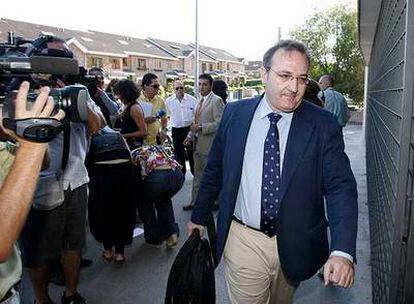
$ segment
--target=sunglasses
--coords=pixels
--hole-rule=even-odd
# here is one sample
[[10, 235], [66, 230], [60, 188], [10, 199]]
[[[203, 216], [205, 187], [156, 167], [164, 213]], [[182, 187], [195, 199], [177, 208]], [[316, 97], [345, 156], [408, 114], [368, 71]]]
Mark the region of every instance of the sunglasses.
[[156, 84], [155, 85], [151, 85], [149, 86], [155, 89], [159, 89], [160, 87], [160, 85]]
[[176, 87], [175, 90], [179, 90], [179, 89], [183, 90], [185, 88], [181, 86], [178, 87]]

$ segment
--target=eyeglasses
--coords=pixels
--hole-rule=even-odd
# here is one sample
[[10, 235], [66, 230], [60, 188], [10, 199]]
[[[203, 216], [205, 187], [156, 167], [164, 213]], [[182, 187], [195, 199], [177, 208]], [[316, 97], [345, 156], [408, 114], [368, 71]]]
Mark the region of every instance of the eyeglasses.
[[286, 82], [291, 81], [295, 79], [298, 81], [298, 84], [303, 85], [307, 85], [309, 82], [309, 76], [307, 75], [293, 76], [292, 74], [284, 72], [278, 72], [269, 67], [264, 68], [268, 71], [272, 71], [282, 82]]
[[159, 89], [160, 87], [160, 85], [158, 84], [153, 84], [155, 85], [151, 85], [149, 86], [155, 89]]
[[183, 90], [185, 88], [181, 86], [178, 87], [176, 87], [175, 90], [181, 90], [179, 89]]

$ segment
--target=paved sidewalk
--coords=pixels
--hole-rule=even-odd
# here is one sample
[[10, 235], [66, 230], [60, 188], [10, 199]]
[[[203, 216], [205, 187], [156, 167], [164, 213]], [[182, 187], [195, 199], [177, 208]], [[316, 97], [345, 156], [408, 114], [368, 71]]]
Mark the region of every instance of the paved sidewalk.
[[[142, 235], [135, 238], [131, 247], [126, 249], [127, 261], [124, 265], [107, 264], [101, 257], [102, 247], [89, 234], [88, 238], [88, 248], [85, 257], [92, 258], [94, 262], [92, 266], [82, 271], [79, 291], [87, 300], [89, 304], [153, 304], [164, 303], [165, 291], [169, 270], [179, 248], [184, 242], [186, 224], [190, 217], [190, 212], [185, 212], [180, 208], [190, 202], [191, 185], [192, 177], [187, 173], [187, 179], [183, 188], [173, 199], [176, 218], [181, 230], [182, 236], [178, 248], [169, 250], [164, 247], [159, 249], [151, 247], [145, 244]], [[365, 168], [365, 150], [362, 135], [362, 125], [350, 125], [344, 129], [347, 152], [351, 160], [353, 170], [358, 183], [359, 201], [359, 230], [357, 247], [358, 263], [356, 267], [356, 280], [353, 288], [347, 290], [339, 288], [325, 288], [319, 278], [315, 277], [301, 284], [295, 295], [294, 304], [371, 304], [371, 271], [369, 263], [370, 256], [369, 241], [369, 232]], [[228, 303], [223, 276], [223, 269], [221, 264], [216, 272], [217, 303]], [[26, 273], [22, 283], [23, 304], [33, 303], [33, 292]], [[53, 300], [59, 303], [64, 288], [50, 284], [50, 294]]]

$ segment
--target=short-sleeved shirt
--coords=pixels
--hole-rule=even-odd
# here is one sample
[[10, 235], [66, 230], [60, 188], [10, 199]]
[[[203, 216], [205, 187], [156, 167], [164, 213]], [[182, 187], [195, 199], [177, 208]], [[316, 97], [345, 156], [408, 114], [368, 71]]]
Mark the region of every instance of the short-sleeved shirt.
[[[161, 127], [161, 123], [159, 119], [153, 123], [147, 125], [147, 128], [148, 134], [144, 140], [145, 145], [155, 145], [157, 144], [156, 139], [158, 133]], [[166, 111], [166, 107], [164, 102], [162, 98], [158, 96], [156, 96], [152, 99], [150, 100], [147, 98], [142, 94], [140, 98], [140, 100], [151, 103], [152, 107], [151, 116], [157, 116], [157, 111], [162, 110]]]
[[[70, 189], [73, 190], [89, 182], [88, 172], [84, 163], [89, 146], [89, 138], [87, 130], [87, 123], [80, 123], [70, 122], [70, 136], [69, 155], [66, 167], [61, 178], [64, 190]], [[49, 143], [48, 148], [50, 159], [50, 167], [40, 172], [40, 176], [46, 176], [54, 174], [62, 170], [62, 160], [64, 136], [62, 131], [58, 136]], [[92, 101], [90, 101], [90, 105], [95, 113], [101, 113], [99, 107]]]

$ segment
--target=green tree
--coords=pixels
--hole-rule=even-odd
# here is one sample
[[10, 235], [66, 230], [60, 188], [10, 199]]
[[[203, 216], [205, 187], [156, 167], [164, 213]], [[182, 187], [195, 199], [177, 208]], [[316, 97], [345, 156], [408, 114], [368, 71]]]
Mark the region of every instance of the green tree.
[[307, 45], [311, 58], [311, 69], [310, 76], [316, 80], [325, 73], [334, 76], [336, 89], [352, 98], [356, 103], [363, 103], [364, 79], [364, 65], [362, 56], [358, 45], [357, 32], [357, 12], [343, 5], [338, 5], [321, 12], [316, 12], [305, 20], [304, 24], [293, 29], [289, 34], [293, 39], [301, 41]]

